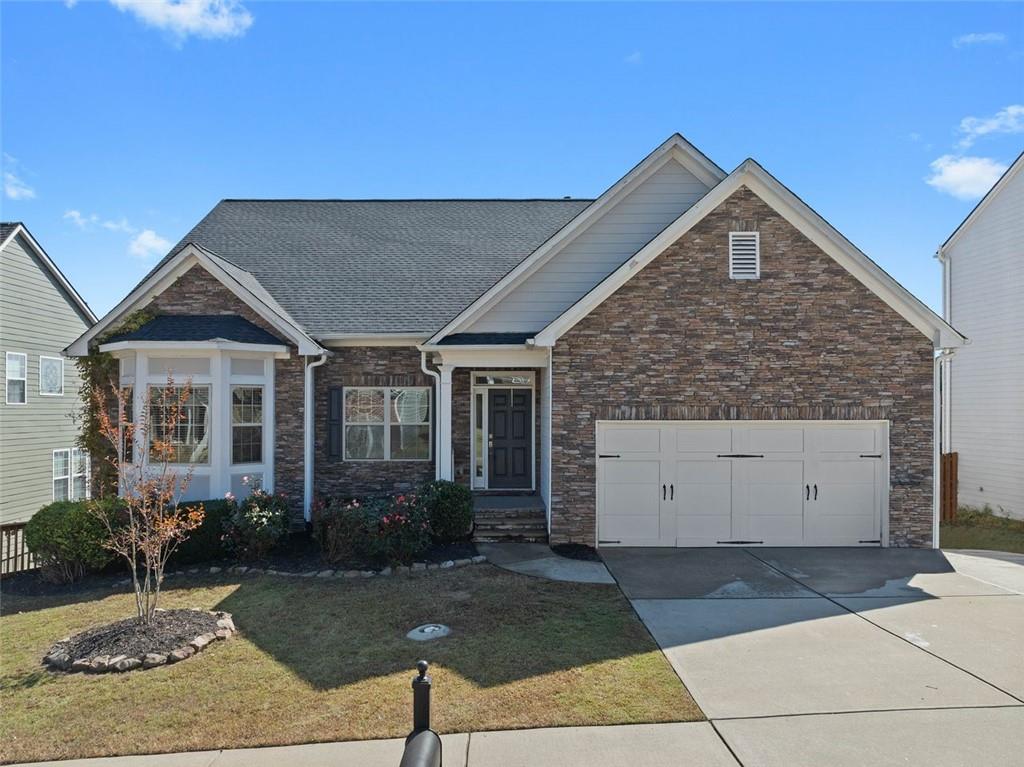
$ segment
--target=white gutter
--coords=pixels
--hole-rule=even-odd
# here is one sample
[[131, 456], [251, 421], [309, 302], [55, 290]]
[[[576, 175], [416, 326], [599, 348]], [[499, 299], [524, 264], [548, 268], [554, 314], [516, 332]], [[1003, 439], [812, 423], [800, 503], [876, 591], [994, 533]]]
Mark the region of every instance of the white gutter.
[[957, 348], [939, 348], [933, 363], [933, 536], [932, 547], [938, 549], [940, 545], [941, 463], [942, 424], [941, 420], [942, 398], [940, 390], [940, 371], [943, 363], [954, 355]]
[[315, 402], [313, 369], [325, 363], [328, 358], [328, 353], [324, 352], [317, 361], [306, 363], [304, 373], [304, 485], [303, 500], [304, 518], [306, 522], [311, 522], [311, 511], [314, 470], [314, 427], [315, 423], [314, 412]]
[[[433, 378], [435, 382], [434, 388], [435, 398], [434, 417], [436, 423], [440, 411], [440, 398], [441, 394], [440, 375], [437, 371], [432, 370], [427, 367], [426, 351], [421, 351], [421, 370], [427, 375]], [[440, 447], [440, 443], [442, 436], [440, 427], [437, 422], [434, 429], [435, 435], [434, 455], [435, 471], [435, 480], [440, 479], [441, 475], [440, 462], [438, 459], [441, 453]]]

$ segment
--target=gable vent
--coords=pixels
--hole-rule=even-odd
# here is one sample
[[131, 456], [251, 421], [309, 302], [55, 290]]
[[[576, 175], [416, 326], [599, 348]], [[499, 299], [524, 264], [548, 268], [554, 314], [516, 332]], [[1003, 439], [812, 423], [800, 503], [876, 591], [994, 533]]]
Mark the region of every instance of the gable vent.
[[731, 279], [759, 279], [759, 232], [729, 232], [729, 274]]

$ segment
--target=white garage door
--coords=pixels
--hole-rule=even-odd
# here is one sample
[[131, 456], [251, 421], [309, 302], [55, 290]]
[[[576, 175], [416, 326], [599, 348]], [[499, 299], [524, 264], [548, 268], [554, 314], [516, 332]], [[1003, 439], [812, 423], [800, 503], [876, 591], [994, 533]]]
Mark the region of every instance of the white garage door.
[[599, 546], [707, 546], [730, 545], [802, 546], [880, 545], [883, 513], [888, 503], [888, 435], [886, 422], [600, 422], [597, 428], [597, 497]]

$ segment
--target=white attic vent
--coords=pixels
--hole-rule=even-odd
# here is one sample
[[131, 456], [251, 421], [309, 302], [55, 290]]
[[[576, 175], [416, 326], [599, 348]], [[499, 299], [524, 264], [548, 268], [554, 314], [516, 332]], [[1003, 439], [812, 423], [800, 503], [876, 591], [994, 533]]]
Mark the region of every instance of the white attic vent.
[[759, 232], [729, 232], [729, 275], [731, 279], [759, 279]]

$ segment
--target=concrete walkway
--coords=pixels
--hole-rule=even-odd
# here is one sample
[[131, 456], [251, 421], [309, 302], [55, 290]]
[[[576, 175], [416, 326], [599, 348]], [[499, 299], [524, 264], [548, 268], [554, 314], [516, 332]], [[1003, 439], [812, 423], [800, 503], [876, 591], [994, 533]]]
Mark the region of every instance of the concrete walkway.
[[566, 582], [614, 584], [614, 580], [603, 563], [599, 561], [584, 561], [558, 556], [545, 544], [507, 542], [505, 543], [477, 544], [478, 551], [487, 557], [488, 562], [501, 568], [527, 575]]

